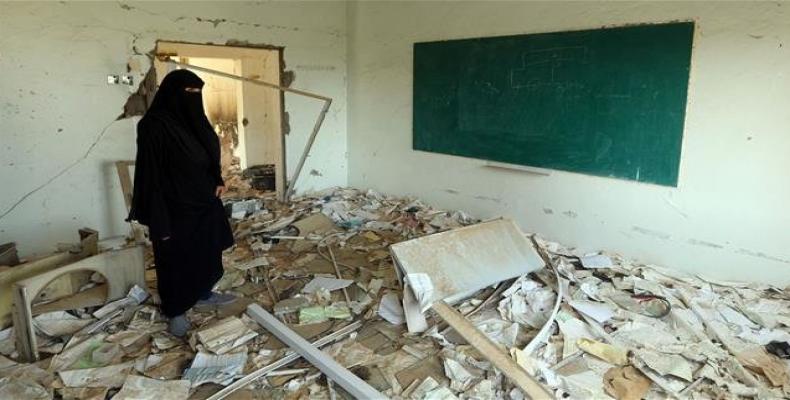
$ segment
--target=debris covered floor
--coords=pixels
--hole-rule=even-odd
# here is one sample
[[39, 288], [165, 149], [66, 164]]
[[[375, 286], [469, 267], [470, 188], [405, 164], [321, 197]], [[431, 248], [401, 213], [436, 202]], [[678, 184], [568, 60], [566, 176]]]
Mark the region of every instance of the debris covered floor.
[[[358, 321], [351, 334], [337, 334], [321, 350], [389, 398], [418, 399], [523, 399], [525, 395], [430, 310], [426, 332], [409, 334], [401, 305], [402, 289], [389, 249], [390, 244], [479, 222], [461, 212], [438, 211], [416, 200], [393, 198], [351, 189], [337, 189], [295, 199], [287, 206], [256, 194], [248, 187], [228, 199], [237, 245], [225, 253], [225, 273], [215, 290], [240, 297], [234, 304], [213, 309], [192, 309], [187, 315], [194, 327], [184, 339], [172, 337], [157, 310], [156, 280], [147, 251], [146, 289], [135, 287], [126, 298], [100, 306], [46, 312], [33, 317], [41, 362], [19, 364], [12, 326], [0, 331], [0, 399], [62, 399], [220, 398], [223, 387], [286, 356], [290, 349], [245, 314], [248, 304], [257, 303], [312, 343]], [[614, 254], [584, 255], [557, 244], [533, 237], [549, 266], [480, 291], [453, 306], [557, 398], [600, 399], [660, 399], [785, 398], [790, 390], [788, 347], [790, 339], [790, 294], [787, 289], [712, 281], [626, 260]], [[297, 357], [227, 395], [226, 399], [338, 399], [351, 397], [306, 360]], [[102, 286], [96, 276], [84, 289]]]

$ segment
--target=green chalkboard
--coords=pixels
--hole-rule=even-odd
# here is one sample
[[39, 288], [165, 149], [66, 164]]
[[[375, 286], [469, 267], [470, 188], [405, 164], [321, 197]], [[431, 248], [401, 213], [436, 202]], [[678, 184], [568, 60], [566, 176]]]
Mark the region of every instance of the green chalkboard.
[[413, 149], [419, 150], [666, 185], [677, 186], [694, 26], [693, 22], [685, 22], [576, 31], [418, 43], [414, 45]]

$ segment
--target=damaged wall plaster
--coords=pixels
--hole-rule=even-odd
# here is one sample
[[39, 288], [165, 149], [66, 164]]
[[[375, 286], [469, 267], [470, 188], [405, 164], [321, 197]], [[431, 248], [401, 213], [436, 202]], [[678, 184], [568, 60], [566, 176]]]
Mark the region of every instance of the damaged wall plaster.
[[[462, 5], [438, 2], [356, 2], [349, 5], [349, 181], [352, 186], [377, 189], [389, 193], [416, 195], [446, 209], [463, 209], [483, 218], [503, 214], [517, 219], [523, 228], [588, 250], [611, 249], [646, 261], [722, 278], [790, 284], [790, 249], [787, 245], [790, 195], [787, 173], [790, 168], [790, 136], [786, 133], [790, 122], [790, 24], [790, 5], [781, 3], [709, 2], [580, 2], [572, 6], [550, 2], [466, 2]], [[677, 189], [555, 171], [546, 177], [483, 168], [484, 161], [412, 151], [412, 48], [414, 42], [593, 28], [603, 26], [691, 19], [697, 21], [679, 184]], [[477, 197], [498, 198], [502, 202], [482, 201]]]
[[[125, 234], [129, 228], [123, 221], [125, 212], [113, 162], [134, 157], [136, 118], [117, 119], [121, 110], [137, 115], [150, 90], [137, 91], [150, 65], [147, 53], [154, 49], [157, 39], [202, 43], [271, 43], [285, 47], [285, 62], [291, 65], [331, 65], [331, 69], [299, 71], [296, 82], [300, 88], [333, 97], [333, 105], [304, 168], [321, 168], [322, 175], [303, 174], [299, 181], [299, 191], [347, 184], [346, 129], [346, 30], [346, 5], [340, 1], [319, 3], [285, 2], [248, 3], [236, 2], [196, 2], [187, 7], [169, 2], [77, 3], [73, 2], [3, 3], [0, 18], [0, 105], [0, 242], [17, 241], [22, 255], [52, 251], [56, 243], [71, 240], [74, 229], [87, 225], [98, 229], [103, 237]], [[293, 171], [321, 104], [286, 94], [285, 105], [290, 117], [291, 132], [287, 137], [287, 163]], [[132, 73], [138, 86], [106, 85], [106, 75]], [[133, 92], [140, 94], [127, 102]]]

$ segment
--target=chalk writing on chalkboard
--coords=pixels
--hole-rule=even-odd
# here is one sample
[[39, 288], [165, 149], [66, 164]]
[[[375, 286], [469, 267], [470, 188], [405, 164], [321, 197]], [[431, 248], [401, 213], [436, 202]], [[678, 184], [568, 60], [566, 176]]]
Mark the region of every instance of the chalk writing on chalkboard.
[[694, 22], [684, 22], [599, 29], [421, 43], [414, 44], [413, 149], [462, 156], [503, 163], [559, 170], [673, 186], [678, 184], [680, 159], [694, 30]]

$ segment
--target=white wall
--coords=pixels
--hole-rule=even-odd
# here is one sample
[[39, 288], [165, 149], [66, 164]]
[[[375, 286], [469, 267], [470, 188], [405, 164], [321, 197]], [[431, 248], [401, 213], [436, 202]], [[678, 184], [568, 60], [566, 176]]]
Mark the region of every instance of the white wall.
[[[349, 7], [349, 184], [391, 193], [416, 195], [442, 207], [464, 209], [480, 217], [503, 215], [516, 219], [525, 230], [586, 249], [608, 249], [646, 261], [726, 279], [750, 280], [790, 284], [790, 212], [790, 19], [789, 4], [754, 2], [679, 3], [535, 2], [359, 2]], [[557, 171], [546, 177], [482, 167], [483, 161], [411, 150], [412, 76], [412, 46], [413, 42], [593, 28], [608, 25], [669, 21], [692, 18], [697, 21], [679, 184], [677, 189]]]
[[[129, 94], [127, 87], [106, 85], [106, 75], [125, 73], [130, 57], [146, 65], [146, 57], [133, 55], [153, 50], [156, 39], [223, 44], [232, 39], [284, 47], [285, 68], [295, 71], [296, 79], [292, 86], [332, 96], [335, 100], [297, 187], [301, 190], [347, 184], [345, 49], [346, 5], [339, 2], [281, 2], [244, 3], [224, 2], [106, 2], [84, 3], [61, 2], [21, 3], [0, 2], [0, 242], [16, 241], [22, 254], [51, 251], [58, 242], [77, 241], [76, 229], [83, 226], [97, 228], [104, 237], [126, 233], [125, 212], [113, 164], [114, 160], [134, 158], [135, 119], [116, 121]], [[287, 139], [288, 164], [293, 171], [321, 103], [286, 95], [286, 109], [290, 114], [291, 132]], [[312, 169], [321, 175], [310, 175]]]

